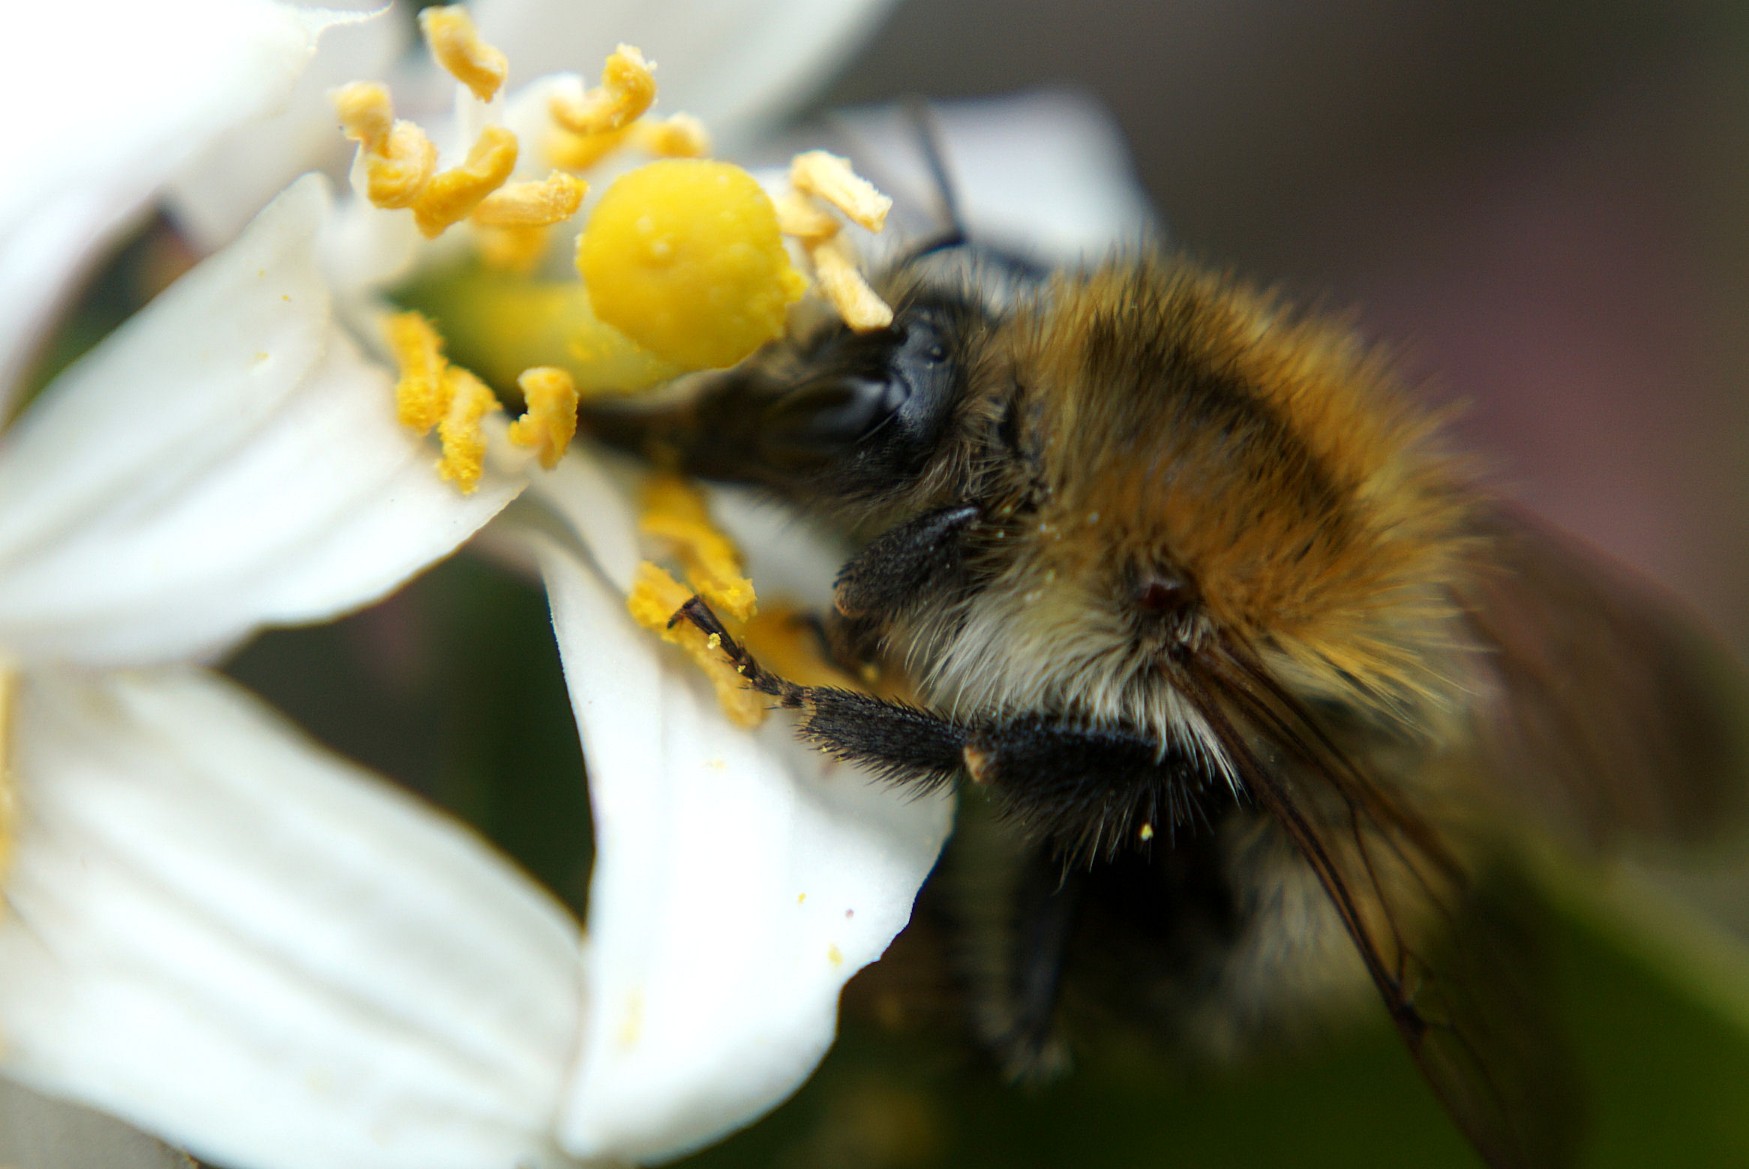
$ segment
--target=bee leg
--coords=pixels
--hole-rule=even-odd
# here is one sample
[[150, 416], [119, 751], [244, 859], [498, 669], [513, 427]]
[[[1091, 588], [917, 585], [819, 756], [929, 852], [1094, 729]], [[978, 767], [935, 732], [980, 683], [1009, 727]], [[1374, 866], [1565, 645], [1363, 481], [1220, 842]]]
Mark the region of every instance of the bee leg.
[[1068, 1070], [1069, 1050], [1057, 1017], [1071, 937], [1080, 914], [1084, 881], [1081, 873], [1065, 873], [1047, 848], [1030, 848], [1014, 892], [1012, 934], [1006, 951], [1004, 993], [993, 999], [999, 1009], [987, 1009], [979, 1022], [984, 1041], [1000, 1059], [1005, 1074], [1015, 1082], [1041, 1082]]
[[964, 778], [990, 795], [1001, 815], [1032, 837], [1051, 843], [1069, 866], [1112, 857], [1129, 848], [1145, 846], [1157, 834], [1208, 821], [1209, 801], [1233, 798], [1228, 780], [1203, 751], [1117, 728], [1083, 726], [1042, 716], [966, 721], [949, 719], [918, 707], [838, 688], [800, 686], [765, 669], [739, 644], [702, 599], [694, 597], [671, 620], [687, 620], [717, 639], [722, 651], [753, 688], [804, 714], [798, 734], [839, 758], [864, 765], [885, 780], [927, 792]]
[[686, 621], [715, 638], [722, 652], [752, 688], [775, 699], [781, 707], [804, 713], [798, 733], [839, 758], [868, 765], [879, 777], [928, 791], [949, 784], [961, 773], [968, 730], [956, 723], [912, 706], [838, 688], [800, 685], [767, 670], [733, 637], [704, 600], [694, 596], [673, 615], [670, 624]]
[[847, 619], [883, 622], [934, 591], [963, 570], [962, 534], [983, 514], [976, 505], [962, 504], [931, 511], [897, 526], [880, 535], [842, 568], [835, 583], [834, 606]]

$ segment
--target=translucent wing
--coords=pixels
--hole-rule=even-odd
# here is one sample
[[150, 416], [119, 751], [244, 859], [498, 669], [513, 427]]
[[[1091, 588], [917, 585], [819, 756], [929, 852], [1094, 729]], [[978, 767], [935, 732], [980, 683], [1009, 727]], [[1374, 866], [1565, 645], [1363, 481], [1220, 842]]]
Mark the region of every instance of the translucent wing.
[[1488, 771], [1504, 794], [1534, 807], [1598, 844], [1622, 837], [1688, 841], [1741, 822], [1749, 792], [1749, 748], [1745, 742], [1746, 687], [1739, 671], [1675, 601], [1577, 541], [1518, 512], [1502, 509], [1490, 516], [1485, 526], [1496, 570], [1475, 582], [1464, 597], [1482, 644], [1492, 649], [1490, 671], [1497, 687], [1482, 709]]
[[1575, 1078], [1552, 1014], [1532, 931], [1521, 918], [1525, 905], [1472, 847], [1453, 845], [1386, 787], [1373, 781], [1335, 745], [1313, 716], [1241, 648], [1212, 649], [1199, 662], [1192, 696], [1225, 746], [1252, 798], [1279, 823], [1325, 888], [1409, 1050], [1435, 1093], [1490, 1165], [1503, 1169], [1548, 1169], [1573, 1164], [1579, 1134]]

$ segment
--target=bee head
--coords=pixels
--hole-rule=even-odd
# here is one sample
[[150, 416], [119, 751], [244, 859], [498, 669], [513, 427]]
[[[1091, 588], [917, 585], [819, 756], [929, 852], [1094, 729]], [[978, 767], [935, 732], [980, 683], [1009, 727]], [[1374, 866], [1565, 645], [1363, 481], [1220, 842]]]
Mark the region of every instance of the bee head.
[[698, 477], [760, 486], [801, 507], [852, 516], [871, 514], [924, 491], [939, 481], [962, 437], [964, 407], [987, 362], [988, 338], [1002, 311], [963, 278], [941, 278], [934, 257], [927, 262], [902, 266], [883, 282], [896, 311], [891, 326], [859, 334], [835, 320], [802, 337], [776, 342], [733, 369], [689, 376], [655, 402], [588, 404], [582, 413], [583, 428], [599, 439]]

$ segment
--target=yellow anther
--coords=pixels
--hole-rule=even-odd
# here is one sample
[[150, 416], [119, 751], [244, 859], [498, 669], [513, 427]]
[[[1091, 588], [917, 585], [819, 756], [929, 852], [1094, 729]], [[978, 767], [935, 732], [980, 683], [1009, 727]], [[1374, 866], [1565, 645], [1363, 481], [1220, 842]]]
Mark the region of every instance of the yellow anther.
[[560, 128], [553, 131], [546, 144], [546, 156], [551, 165], [570, 171], [586, 171], [628, 143], [635, 127], [628, 127], [623, 129], [600, 134], [582, 135]]
[[517, 380], [526, 404], [524, 415], [510, 424], [508, 435], [510, 443], [536, 451], [542, 466], [552, 470], [575, 436], [579, 396], [574, 380], [563, 370], [552, 367], [536, 367], [523, 372]]
[[846, 159], [823, 151], [810, 151], [795, 156], [791, 163], [790, 180], [797, 190], [819, 197], [839, 210], [854, 222], [871, 231], [880, 232], [893, 202], [855, 173]]
[[504, 184], [515, 166], [518, 150], [516, 135], [501, 126], [486, 126], [471, 148], [464, 164], [434, 175], [412, 205], [418, 229], [428, 238], [433, 238], [471, 213], [485, 198]]
[[333, 91], [332, 100], [346, 137], [359, 143], [366, 152], [380, 155], [386, 146], [393, 121], [392, 100], [385, 86], [376, 82], [353, 82]]
[[473, 222], [478, 225], [500, 227], [548, 226], [562, 221], [575, 214], [587, 192], [588, 185], [572, 175], [556, 172], [544, 180], [512, 183], [493, 191], [482, 200], [472, 213]]
[[791, 267], [770, 198], [750, 175], [736, 166], [716, 161], [676, 159], [650, 163], [618, 178], [589, 216], [576, 260], [597, 316], [658, 357], [690, 369], [730, 366], [785, 331], [788, 307], [806, 291], [806, 280]]
[[852, 330], [863, 332], [886, 328], [893, 321], [893, 311], [870, 287], [858, 269], [855, 255], [847, 240], [840, 235], [831, 237], [809, 248], [808, 254], [814, 266], [816, 280], [822, 293], [838, 312]]
[[458, 5], [426, 8], [419, 15], [420, 24], [429, 49], [439, 66], [464, 85], [481, 101], [490, 101], [502, 85], [507, 74], [507, 59], [503, 53], [482, 40], [466, 9]]
[[486, 439], [483, 423], [485, 416], [500, 405], [491, 391], [482, 381], [465, 369], [451, 365], [445, 369], [444, 380], [449, 396], [448, 408], [438, 428], [442, 451], [438, 466], [440, 478], [455, 482], [462, 494], [470, 494], [476, 489], [483, 474], [486, 449]]
[[641, 120], [633, 128], [638, 145], [658, 157], [675, 158], [697, 158], [707, 156], [711, 150], [711, 141], [708, 130], [700, 119], [688, 114], [680, 113], [661, 120]]
[[435, 170], [437, 150], [421, 128], [410, 122], [394, 120], [392, 103], [386, 89], [378, 83], [352, 83], [335, 92], [333, 99], [347, 137], [358, 141], [365, 183], [365, 196], [376, 206], [395, 209], [411, 205], [426, 188]]
[[384, 324], [385, 337], [400, 374], [396, 389], [397, 417], [403, 425], [421, 434], [426, 434], [443, 419], [448, 410], [449, 400], [444, 375], [447, 364], [442, 352], [442, 339], [427, 319], [417, 312], [404, 312], [389, 317]]
[[428, 188], [436, 169], [437, 151], [421, 127], [411, 122], [402, 121], [395, 123], [390, 135], [387, 151], [381, 155], [365, 156], [366, 197], [374, 206], [390, 209], [411, 207]]
[[573, 93], [554, 96], [549, 107], [553, 118], [561, 126], [578, 135], [595, 135], [622, 129], [643, 115], [654, 101], [656, 88], [653, 72], [655, 65], [646, 61], [639, 49], [622, 43], [607, 60], [603, 71], [601, 87], [581, 95]]
[[665, 640], [682, 648], [711, 681], [720, 705], [732, 722], [745, 727], [754, 727], [763, 722], [769, 701], [747, 687], [743, 678], [701, 630], [684, 621], [669, 625], [670, 619], [693, 594], [657, 565], [647, 561], [640, 564], [636, 579], [627, 599], [628, 611], [639, 625], [657, 633]]
[[693, 485], [678, 476], [662, 475], [652, 478], [644, 489], [640, 525], [644, 532], [668, 543], [684, 568], [690, 584], [722, 617], [742, 623], [753, 617], [757, 604], [752, 582], [744, 576], [742, 557], [736, 545], [713, 524], [703, 497]]
[[842, 227], [841, 221], [822, 208], [812, 197], [792, 189], [774, 201], [782, 234], [794, 237], [810, 244], [826, 240], [838, 234]]

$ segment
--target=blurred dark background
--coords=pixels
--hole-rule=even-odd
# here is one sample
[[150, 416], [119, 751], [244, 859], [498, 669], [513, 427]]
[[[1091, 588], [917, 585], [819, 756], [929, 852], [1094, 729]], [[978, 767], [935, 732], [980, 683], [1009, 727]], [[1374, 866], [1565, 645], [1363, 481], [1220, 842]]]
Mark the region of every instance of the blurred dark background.
[[1507, 491], [1667, 583], [1700, 608], [1740, 649], [1749, 648], [1749, 477], [1742, 470], [1749, 447], [1749, 216], [1749, 6], [1730, 0], [1662, 4], [1211, 0], [916, 0], [901, 5], [819, 104], [992, 94], [1043, 86], [1078, 87], [1109, 106], [1132, 146], [1139, 176], [1181, 247], [1309, 301], [1354, 313], [1366, 333], [1396, 346], [1433, 396], [1470, 405], [1459, 427]]

